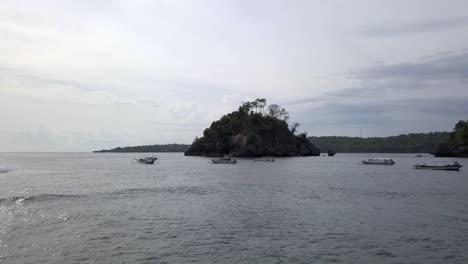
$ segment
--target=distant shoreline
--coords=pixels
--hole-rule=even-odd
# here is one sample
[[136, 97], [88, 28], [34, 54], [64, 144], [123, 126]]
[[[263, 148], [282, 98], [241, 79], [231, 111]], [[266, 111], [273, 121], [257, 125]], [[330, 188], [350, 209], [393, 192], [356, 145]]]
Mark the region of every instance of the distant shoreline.
[[[184, 151], [115, 151], [105, 150], [101, 150], [99, 151], [92, 151], [92, 153], [184, 153]], [[83, 153], [87, 153], [89, 152], [85, 152]]]
[[93, 153], [150, 153], [154, 152], [169, 153], [173, 153], [184, 152], [191, 146], [187, 144], [157, 144], [155, 145], [130, 146], [126, 147], [118, 147], [113, 149], [93, 151]]
[[323, 152], [327, 152], [328, 150], [332, 150], [337, 153], [434, 153], [440, 143], [446, 142], [450, 136], [450, 132], [432, 132], [428, 133], [413, 133], [387, 137], [370, 137], [366, 138], [356, 137], [332, 136], [324, 136], [318, 137], [314, 136], [307, 138]]
[[[382, 153], [395, 154], [399, 153], [404, 154], [418, 154], [425, 153], [430, 154], [434, 153], [439, 143], [446, 141], [451, 134], [448, 132], [433, 132], [429, 133], [413, 133], [387, 137], [372, 137], [366, 138], [350, 137], [328, 136], [318, 137], [314, 136], [307, 138], [321, 150], [321, 154], [326, 154], [329, 149], [335, 151], [337, 154], [342, 153]], [[91, 151], [95, 153], [182, 153], [186, 151], [190, 148], [191, 144], [174, 144], [161, 144], [137, 146], [118, 147], [113, 149]]]

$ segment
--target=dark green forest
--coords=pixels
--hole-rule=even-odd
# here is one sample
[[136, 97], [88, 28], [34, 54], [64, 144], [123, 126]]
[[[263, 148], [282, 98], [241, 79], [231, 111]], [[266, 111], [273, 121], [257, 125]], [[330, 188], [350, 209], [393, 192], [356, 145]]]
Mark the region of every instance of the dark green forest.
[[185, 152], [190, 146], [191, 145], [183, 144], [166, 144], [164, 145], [145, 145], [141, 146], [123, 147], [118, 147], [113, 149], [107, 150], [94, 151], [95, 153], [104, 152], [116, 152], [120, 153], [129, 152]]
[[468, 157], [468, 120], [460, 120], [455, 126], [452, 132], [449, 136], [448, 140], [440, 144], [439, 145], [435, 153], [435, 156], [440, 157]]
[[327, 136], [319, 137], [309, 137], [309, 140], [324, 153], [330, 150], [336, 151], [338, 153], [433, 153], [437, 148], [438, 144], [445, 142], [448, 140], [451, 134], [450, 132], [432, 132], [430, 133], [418, 133], [404, 134], [396, 136], [384, 137], [372, 137], [368, 138], [352, 137]]
[[450, 134], [449, 141], [448, 143], [462, 146], [463, 145], [468, 145], [468, 120], [460, 120], [455, 126], [452, 133]]

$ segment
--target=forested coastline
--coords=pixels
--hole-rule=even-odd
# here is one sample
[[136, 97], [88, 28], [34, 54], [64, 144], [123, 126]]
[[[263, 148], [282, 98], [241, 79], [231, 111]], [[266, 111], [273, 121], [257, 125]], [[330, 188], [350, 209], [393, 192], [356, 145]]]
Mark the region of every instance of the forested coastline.
[[355, 137], [333, 136], [309, 137], [310, 141], [321, 150], [322, 153], [326, 153], [328, 150], [332, 150], [338, 153], [432, 153], [436, 150], [438, 145], [445, 142], [449, 139], [451, 132], [431, 132], [429, 133], [413, 133], [387, 137], [371, 137], [367, 138]]

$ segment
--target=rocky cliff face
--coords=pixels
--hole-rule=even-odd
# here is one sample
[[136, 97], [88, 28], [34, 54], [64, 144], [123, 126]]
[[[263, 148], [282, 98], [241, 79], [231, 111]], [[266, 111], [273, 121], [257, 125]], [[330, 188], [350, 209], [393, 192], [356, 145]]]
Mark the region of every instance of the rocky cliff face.
[[296, 135], [290, 130], [286, 121], [270, 116], [259, 113], [247, 113], [240, 111], [235, 111], [212, 123], [210, 127], [205, 130], [202, 137], [195, 140], [190, 148], [184, 154], [188, 156], [220, 156], [227, 155], [239, 157], [281, 156], [316, 156], [320, 155], [320, 150], [312, 145], [307, 139], [307, 135], [304, 133]]

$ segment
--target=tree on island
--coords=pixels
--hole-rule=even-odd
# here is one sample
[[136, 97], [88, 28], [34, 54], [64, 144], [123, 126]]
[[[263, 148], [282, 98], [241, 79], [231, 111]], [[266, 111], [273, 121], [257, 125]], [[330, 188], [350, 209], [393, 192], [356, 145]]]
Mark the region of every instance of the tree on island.
[[267, 113], [268, 116], [286, 121], [289, 119], [289, 113], [283, 108], [276, 104], [272, 104], [268, 106]]
[[439, 145], [435, 153], [435, 157], [468, 157], [468, 120], [460, 120], [455, 126], [452, 133], [450, 134], [448, 142], [440, 144]]
[[290, 129], [288, 124], [289, 114], [285, 109], [275, 104], [270, 105], [266, 107], [266, 99], [262, 98], [249, 102], [242, 102], [237, 111], [224, 115], [218, 120], [213, 122], [210, 127], [204, 130], [203, 137], [196, 138], [190, 148], [185, 153], [185, 155], [206, 156], [220, 156], [227, 155], [243, 157], [274, 156], [312, 156], [319, 155], [321, 152], [308, 141], [306, 132], [297, 133], [297, 128], [300, 124], [296, 123]]

